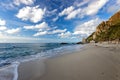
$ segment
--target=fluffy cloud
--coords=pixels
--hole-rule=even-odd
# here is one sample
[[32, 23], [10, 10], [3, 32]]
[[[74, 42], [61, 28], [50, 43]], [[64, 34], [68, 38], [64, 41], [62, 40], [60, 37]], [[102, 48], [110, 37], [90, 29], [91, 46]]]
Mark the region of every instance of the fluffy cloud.
[[15, 34], [19, 32], [20, 32], [21, 29], [19, 28], [15, 28], [17, 29], [9, 29], [5, 31], [9, 34]]
[[94, 18], [96, 19], [93, 19], [89, 21], [82, 23], [84, 24], [77, 25], [75, 29], [73, 34], [76, 35], [84, 35], [88, 36], [93, 32], [94, 32], [97, 26], [101, 21], [99, 18]]
[[110, 0], [97, 0], [89, 4], [87, 8], [85, 8], [85, 11], [87, 15], [93, 15], [97, 13], [98, 13], [98, 11]]
[[18, 6], [21, 4], [30, 5], [34, 4], [34, 1], [36, 0], [14, 0], [13, 3]]
[[43, 23], [37, 24], [34, 26], [24, 26], [24, 29], [29, 29], [34, 30], [32, 29], [43, 30], [49, 30], [50, 28], [46, 22], [41, 22]]
[[72, 33], [68, 31], [69, 32], [62, 33], [57, 35], [60, 37], [63, 38], [68, 38], [73, 35], [72, 34]]
[[39, 7], [39, 6], [32, 7], [26, 6], [27, 7], [22, 7], [24, 8], [20, 9], [16, 16], [17, 17], [25, 21], [29, 20], [34, 23], [36, 23], [42, 20], [45, 13], [45, 8], [44, 10], [40, 8]]
[[[74, 6], [73, 8], [73, 6], [66, 8], [58, 15], [61, 16], [66, 15], [65, 19], [69, 19], [67, 20], [71, 19], [76, 18], [76, 17], [83, 18], [83, 17], [88, 15], [89, 16], [97, 14], [102, 7], [103, 9], [103, 6], [110, 0], [94, 0], [92, 1], [89, 0], [81, 2], [78, 4]], [[80, 7], [86, 4], [88, 4], [88, 6]], [[77, 7], [76, 10], [74, 7]]]
[[0, 31], [3, 31], [7, 29], [7, 27], [5, 26], [0, 26]]
[[0, 19], [0, 26], [2, 26], [6, 25], [6, 21], [2, 19]]

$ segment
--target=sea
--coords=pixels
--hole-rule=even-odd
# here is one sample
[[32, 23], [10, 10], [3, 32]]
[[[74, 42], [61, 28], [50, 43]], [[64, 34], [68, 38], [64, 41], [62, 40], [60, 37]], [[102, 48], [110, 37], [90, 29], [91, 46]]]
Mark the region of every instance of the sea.
[[[22, 62], [36, 59], [45, 58], [50, 58], [58, 56], [65, 54], [72, 54], [72, 52], [76, 51], [80, 51], [78, 50], [82, 49], [83, 45], [72, 44], [68, 44], [54, 43], [0, 43], [0, 75], [0, 80], [7, 80], [9, 79], [5, 79], [1, 77], [2, 76], [4, 76], [3, 72], [4, 72], [2, 69], [3, 68], [8, 65], [13, 65], [14, 67], [13, 71], [14, 70], [17, 69], [18, 65]], [[6, 74], [6, 72], [5, 70], [5, 74]], [[8, 69], [4, 69], [6, 70], [7, 70]], [[14, 80], [16, 80], [15, 78]]]

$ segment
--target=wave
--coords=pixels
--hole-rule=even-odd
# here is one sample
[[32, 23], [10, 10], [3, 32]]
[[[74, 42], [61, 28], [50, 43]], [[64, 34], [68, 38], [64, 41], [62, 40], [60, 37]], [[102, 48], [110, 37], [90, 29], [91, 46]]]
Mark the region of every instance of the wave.
[[0, 68], [0, 80], [17, 80], [18, 78], [18, 70], [19, 62], [14, 62], [13, 64]]
[[[24, 62], [36, 59], [42, 59], [49, 58], [65, 54], [69, 53], [69, 54], [75, 51], [79, 50], [84, 46], [78, 45], [66, 45], [68, 46], [63, 46], [49, 50], [48, 50], [44, 52], [44, 51], [33, 55], [23, 56], [24, 57], [9, 58], [5, 60], [1, 60], [0, 63], [0, 68], [1, 66], [0, 71], [0, 80], [17, 80], [18, 76], [18, 67], [21, 62]], [[12, 76], [9, 76], [10, 75]]]

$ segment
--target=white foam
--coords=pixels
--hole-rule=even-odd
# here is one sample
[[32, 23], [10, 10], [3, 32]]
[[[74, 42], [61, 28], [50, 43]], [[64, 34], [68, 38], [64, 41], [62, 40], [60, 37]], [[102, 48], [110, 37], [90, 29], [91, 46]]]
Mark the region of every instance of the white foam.
[[[10, 62], [13, 62], [13, 63], [11, 65], [3, 67], [4, 68], [0, 68], [0, 80], [17, 80], [18, 76], [18, 67], [21, 62], [25, 62], [36, 59], [45, 59], [50, 57], [64, 54], [69, 53], [73, 50], [73, 51], [76, 50], [74, 51], [79, 50], [83, 47], [80, 45], [81, 46], [77, 45], [71, 45], [69, 46], [64, 46], [57, 48], [51, 49], [53, 50], [47, 50], [49, 51], [39, 53], [36, 55], [27, 56], [23, 58], [21, 58], [10, 60], [9, 59], [5, 61], [0, 62], [3, 63], [10, 61], [8, 62], [12, 63]], [[13, 61], [17, 61], [19, 62], [14, 62]]]
[[0, 68], [0, 80], [17, 80], [18, 76], [18, 69], [19, 63], [17, 62], [15, 62], [10, 65]]

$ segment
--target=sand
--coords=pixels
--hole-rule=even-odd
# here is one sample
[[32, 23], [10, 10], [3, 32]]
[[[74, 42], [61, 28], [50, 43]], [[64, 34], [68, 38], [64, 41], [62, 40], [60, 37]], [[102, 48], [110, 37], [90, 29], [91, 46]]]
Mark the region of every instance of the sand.
[[18, 74], [18, 80], [34, 80], [39, 77], [43, 75], [45, 71], [45, 69], [44, 58], [43, 60], [39, 59], [35, 59], [35, 60], [26, 61], [21, 63], [18, 68], [18, 72], [19, 76]]
[[41, 62], [41, 60], [37, 59], [39, 60], [30, 61], [26, 63], [27, 62], [20, 64], [20, 65], [18, 69], [19, 75], [19, 79], [17, 80], [120, 80], [120, 50], [119, 48], [111, 47], [105, 47], [90, 45], [91, 44], [87, 45], [81, 50], [77, 52], [75, 52], [71, 54], [65, 54], [61, 56], [56, 57], [45, 60]]

